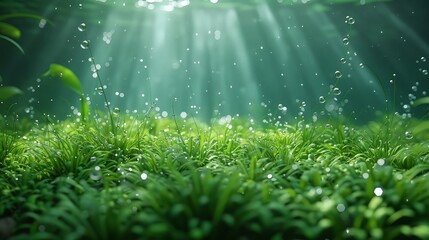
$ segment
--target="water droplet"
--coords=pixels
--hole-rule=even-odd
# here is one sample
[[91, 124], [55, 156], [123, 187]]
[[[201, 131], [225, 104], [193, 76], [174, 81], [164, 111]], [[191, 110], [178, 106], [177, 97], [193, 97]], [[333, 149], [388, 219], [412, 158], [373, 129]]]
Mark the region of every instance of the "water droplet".
[[82, 49], [87, 49], [89, 46], [89, 41], [85, 40], [81, 42], [83, 43], [80, 44], [80, 46]]
[[429, 70], [426, 69], [422, 70], [423, 75], [428, 75], [428, 71]]
[[47, 20], [45, 19], [41, 19], [39, 23], [39, 28], [44, 28], [47, 22]]
[[421, 57], [421, 61], [424, 62], [426, 62], [426, 58], [425, 57]]
[[405, 137], [407, 140], [411, 140], [413, 137], [413, 136], [412, 132], [408, 131], [405, 132]]
[[381, 196], [383, 193], [383, 189], [379, 187], [377, 187], [376, 189], [375, 187], [374, 194], [377, 196]]
[[146, 180], [148, 176], [146, 173], [142, 173], [140, 177], [141, 177], [142, 180]]
[[339, 212], [344, 212], [345, 210], [345, 205], [341, 203], [339, 204], [338, 204], [336, 208], [338, 211]]
[[368, 179], [369, 175], [368, 173], [363, 173], [362, 176], [364, 179]]
[[333, 94], [338, 96], [339, 95], [341, 94], [341, 90], [338, 88], [334, 88], [333, 90]]
[[187, 117], [187, 113], [185, 112], [181, 112], [180, 115], [181, 118], [185, 119]]
[[284, 113], [286, 113], [287, 109], [287, 107], [282, 105], [283, 104], [278, 104], [278, 109]]
[[353, 25], [355, 22], [354, 18], [350, 17], [346, 20], [347, 24]]
[[86, 29], [86, 24], [84, 23], [82, 23], [78, 26], [78, 30], [82, 32], [84, 32]]
[[340, 61], [341, 63], [345, 64], [346, 62], [346, 58], [341, 58]]
[[348, 45], [349, 43], [349, 39], [350, 38], [346, 37], [345, 38], [344, 37], [342, 41], [344, 45]]
[[405, 105], [404, 103], [403, 108], [405, 112], [409, 112], [411, 109], [410, 105], [406, 104]]
[[383, 166], [385, 164], [385, 160], [383, 159], [379, 159], [378, 158], [377, 163], [379, 166]]
[[104, 92], [102, 87], [98, 87], [97, 90], [98, 94], [100, 95], [104, 94], [102, 93]]
[[333, 74], [336, 76], [334, 77], [338, 79], [342, 77], [342, 73], [339, 71], [337, 71]]
[[360, 68], [364, 68], [364, 64], [362, 63], [360, 63], [359, 66]]
[[268, 174], [267, 177], [269, 179], [271, 179], [273, 177], [272, 174]]
[[320, 96], [319, 98], [319, 102], [323, 104], [324, 103], [327, 101], [325, 100], [324, 96]]
[[113, 111], [114, 114], [119, 114], [120, 113], [120, 109], [118, 108], [114, 108]]

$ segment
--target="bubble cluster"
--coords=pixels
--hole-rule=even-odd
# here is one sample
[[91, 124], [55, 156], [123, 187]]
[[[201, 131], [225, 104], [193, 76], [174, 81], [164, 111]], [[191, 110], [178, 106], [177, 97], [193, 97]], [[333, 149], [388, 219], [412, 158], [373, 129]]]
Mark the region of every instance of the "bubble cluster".
[[287, 107], [282, 105], [283, 104], [278, 104], [278, 108], [284, 115], [287, 111]]
[[355, 22], [354, 18], [350, 17], [351, 16], [346, 16], [346, 18], [345, 23], [351, 25], [355, 24]]

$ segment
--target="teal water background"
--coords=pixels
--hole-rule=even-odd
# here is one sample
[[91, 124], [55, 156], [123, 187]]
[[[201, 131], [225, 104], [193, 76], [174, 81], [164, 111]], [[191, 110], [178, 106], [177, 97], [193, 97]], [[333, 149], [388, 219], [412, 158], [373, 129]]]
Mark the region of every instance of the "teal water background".
[[[13, 12], [31, 12], [49, 19], [54, 25], [31, 19], [15, 19], [7, 21], [21, 29], [23, 35], [19, 41], [25, 51], [25, 56], [8, 43], [1, 40], [0, 73], [3, 85], [12, 85], [20, 88], [26, 93], [2, 104], [0, 110], [4, 113], [12, 103], [17, 102], [14, 110], [31, 117], [46, 113], [60, 117], [76, 115], [79, 110], [79, 97], [57, 80], [40, 77], [52, 63], [61, 64], [71, 69], [80, 79], [91, 108], [104, 110], [103, 98], [97, 94], [98, 83], [94, 77], [94, 65], [106, 88], [106, 93], [112, 107], [124, 112], [143, 114], [154, 102], [159, 116], [171, 116], [173, 112], [206, 120], [229, 115], [277, 121], [305, 118], [316, 119], [339, 115], [362, 122], [372, 119], [377, 111], [385, 112], [385, 97], [388, 98], [389, 111], [396, 111], [400, 114], [423, 115], [427, 109], [414, 109], [410, 107], [414, 100], [427, 95], [429, 78], [429, 33], [427, 29], [429, 3], [423, 0], [369, 1], [250, 1], [191, 1], [188, 6], [172, 9], [154, 1], [153, 9], [148, 9], [145, 1], [106, 1], [2, 1], [1, 14]], [[91, 53], [79, 45], [85, 40], [89, 41], [96, 65], [89, 61]], [[85, 22], [86, 32], [79, 32], [78, 26]]]

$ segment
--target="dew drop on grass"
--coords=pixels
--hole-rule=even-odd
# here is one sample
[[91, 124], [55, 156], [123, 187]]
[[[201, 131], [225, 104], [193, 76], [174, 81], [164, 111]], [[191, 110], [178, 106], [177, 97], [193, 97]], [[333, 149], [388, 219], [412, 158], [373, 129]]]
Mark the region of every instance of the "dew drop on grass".
[[84, 49], [88, 49], [89, 45], [89, 41], [87, 40], [86, 40], [82, 41], [82, 43], [80, 45], [81, 48]]
[[84, 32], [86, 29], [86, 24], [84, 23], [82, 23], [78, 26], [78, 30], [82, 32]]
[[271, 179], [273, 177], [272, 174], [268, 174], [267, 177], [269, 179]]
[[334, 77], [338, 79], [342, 77], [342, 73], [339, 71], [337, 71], [333, 74], [336, 76]]
[[119, 114], [120, 113], [120, 109], [118, 108], [114, 108], [113, 111], [114, 114]]
[[376, 189], [375, 187], [374, 194], [377, 196], [381, 196], [383, 193], [383, 189], [379, 187], [377, 187]]
[[368, 173], [363, 173], [362, 176], [364, 179], [368, 179], [369, 175]]
[[140, 177], [141, 177], [142, 180], [146, 180], [148, 176], [146, 173], [142, 173]]
[[377, 163], [379, 166], [383, 166], [385, 164], [385, 160], [383, 159], [379, 159], [378, 158]]

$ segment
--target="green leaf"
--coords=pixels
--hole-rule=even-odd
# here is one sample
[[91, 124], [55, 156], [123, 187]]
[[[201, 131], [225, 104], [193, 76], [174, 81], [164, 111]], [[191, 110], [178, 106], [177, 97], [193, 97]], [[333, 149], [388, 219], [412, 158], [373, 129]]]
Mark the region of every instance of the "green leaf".
[[18, 39], [20, 38], [21, 34], [20, 30], [14, 26], [7, 23], [1, 22], [0, 23], [0, 34], [11, 38]]
[[424, 104], [429, 104], [429, 97], [422, 97], [424, 98], [420, 98], [414, 101], [413, 105], [414, 107]]
[[406, 208], [399, 210], [394, 213], [387, 219], [387, 223], [392, 224], [398, 220], [404, 218], [410, 218], [414, 217], [414, 211], [408, 208]]
[[84, 121], [88, 119], [89, 117], [89, 105], [88, 105], [86, 100], [84, 96], [82, 94], [81, 96], [81, 120]]
[[427, 224], [423, 224], [418, 226], [417, 226], [413, 228], [413, 231], [412, 231], [414, 235], [422, 239], [428, 239], [429, 237], [429, 225]]
[[66, 86], [80, 95], [84, 94], [83, 93], [79, 79], [76, 76], [71, 70], [61, 65], [57, 64], [51, 64], [49, 70], [45, 73], [42, 75], [45, 77], [50, 76], [48, 77], [53, 77], [60, 78]]
[[3, 101], [8, 99], [16, 95], [23, 94], [23, 92], [19, 89], [15, 87], [11, 86], [6, 86], [4, 87], [0, 87], [0, 101]]
[[22, 52], [22, 54], [25, 54], [24, 51], [20, 45], [15, 41], [9, 37], [8, 37], [4, 35], [0, 34], [0, 38], [1, 38], [11, 43], [12, 44]]

